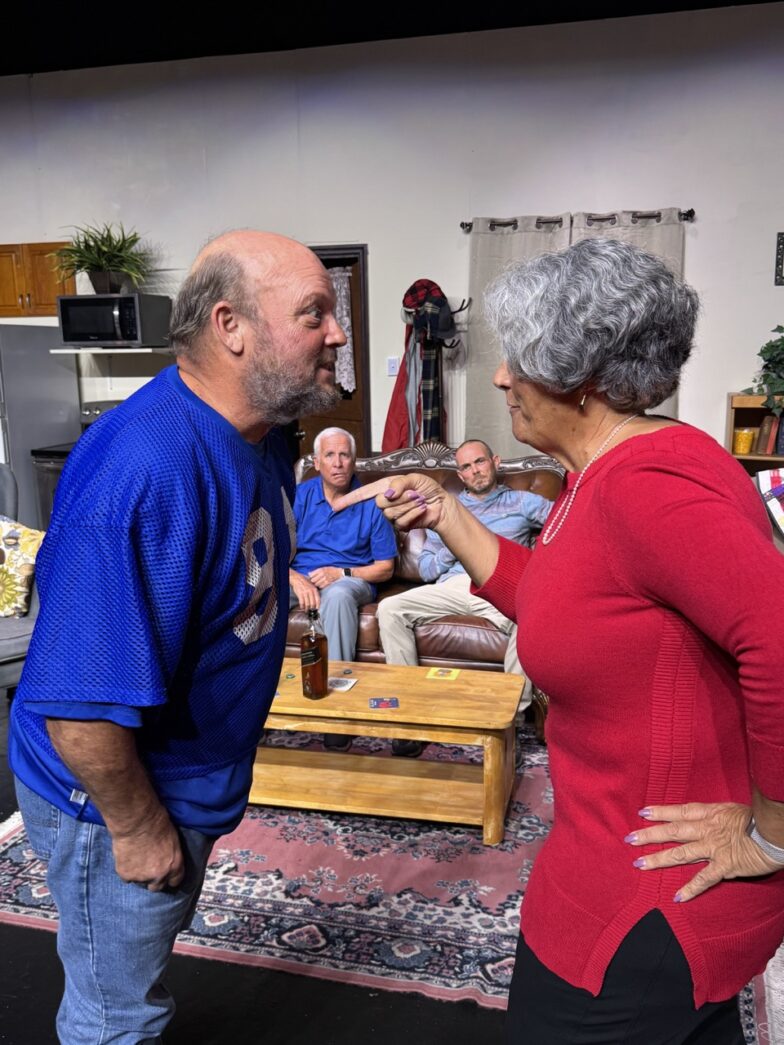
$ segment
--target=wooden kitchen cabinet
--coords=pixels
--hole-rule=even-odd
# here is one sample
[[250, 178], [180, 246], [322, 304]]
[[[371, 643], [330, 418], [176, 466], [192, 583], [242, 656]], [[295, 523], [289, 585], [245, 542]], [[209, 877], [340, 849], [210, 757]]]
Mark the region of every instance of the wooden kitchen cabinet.
[[62, 279], [57, 272], [55, 260], [48, 255], [66, 244], [65, 240], [57, 242], [0, 245], [0, 317], [29, 317], [57, 315], [57, 295], [75, 293], [75, 278]]

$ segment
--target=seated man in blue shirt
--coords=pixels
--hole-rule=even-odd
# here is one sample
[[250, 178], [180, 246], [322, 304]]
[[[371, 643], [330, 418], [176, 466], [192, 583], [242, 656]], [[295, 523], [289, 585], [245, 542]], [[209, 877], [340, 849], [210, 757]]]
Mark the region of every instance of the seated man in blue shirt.
[[[359, 608], [376, 598], [375, 584], [392, 577], [397, 547], [392, 527], [373, 501], [363, 502], [337, 514], [331, 509], [335, 498], [358, 486], [354, 473], [356, 450], [354, 438], [341, 428], [326, 428], [314, 439], [314, 466], [319, 475], [297, 486], [294, 507], [297, 535], [297, 551], [290, 570], [290, 608], [298, 604], [305, 610], [318, 608], [327, 637], [330, 660], [354, 660], [356, 646]], [[334, 733], [325, 739], [325, 746], [333, 749], [348, 749], [350, 738]]]

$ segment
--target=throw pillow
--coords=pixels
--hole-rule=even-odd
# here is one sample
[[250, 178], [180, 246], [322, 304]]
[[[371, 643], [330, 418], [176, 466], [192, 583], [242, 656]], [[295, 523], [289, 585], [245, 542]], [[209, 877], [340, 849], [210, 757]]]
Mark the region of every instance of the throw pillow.
[[0, 516], [0, 616], [13, 616], [22, 617], [28, 613], [34, 574], [36, 556], [45, 535], [43, 531], [34, 530], [4, 516]]

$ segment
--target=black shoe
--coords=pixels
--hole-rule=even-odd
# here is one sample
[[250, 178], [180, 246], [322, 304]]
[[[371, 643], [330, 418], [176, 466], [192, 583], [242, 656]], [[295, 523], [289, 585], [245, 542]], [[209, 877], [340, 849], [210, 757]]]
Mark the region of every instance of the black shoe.
[[392, 739], [392, 754], [396, 756], [403, 757], [416, 758], [420, 756], [426, 747], [426, 743], [414, 740]]
[[325, 734], [323, 740], [324, 748], [331, 751], [347, 752], [352, 745], [353, 737], [349, 735], [337, 734]]

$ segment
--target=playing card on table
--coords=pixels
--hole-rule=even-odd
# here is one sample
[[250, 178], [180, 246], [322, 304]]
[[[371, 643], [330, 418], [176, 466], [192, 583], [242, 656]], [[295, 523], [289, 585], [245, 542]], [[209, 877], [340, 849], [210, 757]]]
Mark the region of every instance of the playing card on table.
[[355, 685], [358, 680], [339, 677], [328, 677], [328, 687], [330, 690], [341, 691], [346, 691], [351, 689]]

